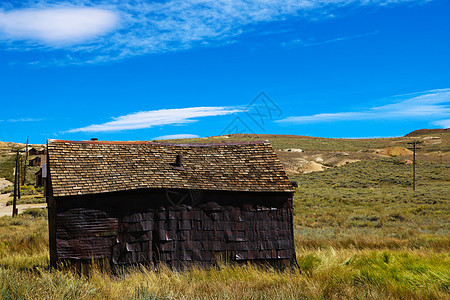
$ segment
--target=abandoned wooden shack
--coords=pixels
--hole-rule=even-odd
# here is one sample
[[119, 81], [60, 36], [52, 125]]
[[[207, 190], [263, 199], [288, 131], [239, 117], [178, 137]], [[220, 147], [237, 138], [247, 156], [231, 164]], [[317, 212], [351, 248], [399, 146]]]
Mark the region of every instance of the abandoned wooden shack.
[[33, 147], [28, 150], [28, 155], [32, 156], [37, 155], [44, 155], [45, 153], [45, 148], [37, 148]]
[[41, 164], [41, 160], [42, 162], [41, 156], [37, 156], [29, 160], [28, 164], [30, 165], [28, 166], [40, 166]]
[[293, 230], [293, 187], [268, 141], [245, 143], [211, 144], [168, 144], [149, 142], [112, 142], [90, 141], [84, 142], [49, 140], [47, 164], [47, 199], [49, 210], [50, 256], [52, 266], [59, 261], [79, 261], [95, 259], [107, 259], [113, 265], [123, 265], [139, 263], [150, 264], [164, 263], [173, 268], [180, 268], [194, 264], [209, 266], [220, 260], [240, 262], [265, 262], [277, 266], [296, 263]]

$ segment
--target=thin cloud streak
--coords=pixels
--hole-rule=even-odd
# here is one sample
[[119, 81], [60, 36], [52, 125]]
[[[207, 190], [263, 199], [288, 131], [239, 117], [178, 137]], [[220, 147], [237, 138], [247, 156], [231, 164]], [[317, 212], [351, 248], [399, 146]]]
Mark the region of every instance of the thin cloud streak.
[[311, 42], [304, 41], [300, 39], [295, 39], [281, 44], [282, 46], [290, 49], [294, 48], [303, 47], [317, 46], [322, 45], [344, 41], [355, 39], [357, 39], [376, 35], [380, 33], [379, 31], [372, 31], [374, 32], [370, 32], [359, 34], [353, 35], [340, 37], [327, 40], [323, 41]]
[[80, 128], [72, 129], [66, 132], [72, 133], [79, 132], [104, 132], [130, 130], [149, 128], [156, 126], [167, 125], [175, 125], [191, 123], [197, 121], [197, 118], [204, 117], [221, 116], [244, 111], [242, 109], [231, 107], [190, 107], [192, 108], [168, 109], [163, 109], [159, 110], [138, 112], [114, 118], [112, 121], [101, 124], [95, 124]]
[[444, 118], [450, 116], [450, 89], [440, 89], [438, 90], [431, 90], [416, 94], [412, 97], [406, 98], [394, 103], [368, 109], [363, 111], [330, 113], [323, 113], [306, 116], [292, 116], [275, 122], [283, 123], [302, 124], [344, 121], [349, 121], [395, 119], [405, 119], [418, 118], [434, 120], [437, 118]]
[[200, 138], [200, 136], [192, 134], [174, 134], [172, 135], [168, 135], [160, 136], [153, 139], [156, 140], [164, 140], [181, 139], [196, 138]]
[[[73, 41], [79, 45], [65, 48], [66, 53], [54, 59], [56, 64], [97, 63], [123, 59], [138, 55], [186, 50], [195, 47], [217, 46], [227, 44], [242, 33], [255, 31], [257, 26], [264, 23], [285, 20], [291, 18], [317, 19], [329, 15], [325, 13], [348, 7], [369, 6], [382, 6], [407, 2], [422, 2], [422, 0], [369, 0], [365, 1], [351, 0], [262, 0], [219, 0], [215, 1], [203, 0], [192, 0], [178, 1], [174, 0], [153, 2], [141, 0], [108, 1], [102, 0], [68, 0], [62, 3], [55, 0], [42, 0], [38, 2], [30, 0], [16, 8], [16, 13], [24, 13], [31, 9], [38, 9], [43, 13], [52, 11], [54, 18], [59, 19], [60, 12], [55, 9], [95, 9], [106, 12], [113, 12], [120, 20], [120, 26], [115, 27], [115, 31], [102, 30], [104, 24], [110, 30], [110, 22], [102, 23], [92, 28], [100, 28], [100, 33], [92, 33], [96, 38], [94, 43], [88, 39], [86, 43], [80, 45], [77, 36], [87, 28], [75, 22], [68, 32], [67, 42]], [[37, 49], [51, 51], [56, 46], [47, 38], [42, 38], [39, 34], [28, 31], [28, 35], [10, 33], [0, 38], [7, 48], [21, 51]], [[4, 15], [10, 13], [7, 9], [8, 3], [3, 3]], [[45, 29], [60, 31], [53, 26]], [[25, 41], [17, 41], [24, 38], [30, 38]]]
[[8, 119], [7, 122], [35, 122], [44, 120], [44, 118], [21, 118], [17, 119]]

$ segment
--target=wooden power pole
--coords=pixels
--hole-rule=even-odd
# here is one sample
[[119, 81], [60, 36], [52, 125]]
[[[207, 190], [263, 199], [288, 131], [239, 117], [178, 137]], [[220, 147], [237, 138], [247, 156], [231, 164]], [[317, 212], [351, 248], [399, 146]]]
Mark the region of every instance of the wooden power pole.
[[22, 185], [26, 184], [25, 183], [26, 177], [26, 171], [28, 159], [28, 146], [29, 140], [27, 136], [26, 151], [25, 158], [22, 177]]
[[17, 188], [19, 181], [18, 175], [19, 167], [19, 149], [17, 149], [16, 156], [16, 165], [15, 172], [14, 189], [13, 206], [12, 217], [15, 217], [17, 214], [16, 204], [17, 198]]
[[19, 168], [17, 169], [18, 171], [18, 198], [20, 201], [21, 197], [21, 185], [20, 180], [21, 182], [22, 168], [22, 157], [19, 153]]
[[421, 148], [417, 147], [418, 145], [422, 144], [422, 141], [418, 141], [416, 140], [412, 142], [407, 143], [412, 146], [408, 148], [412, 150], [413, 150], [413, 182], [412, 180], [413, 187], [413, 191], [415, 191], [415, 182], [416, 184], [415, 175], [415, 158], [416, 150]]

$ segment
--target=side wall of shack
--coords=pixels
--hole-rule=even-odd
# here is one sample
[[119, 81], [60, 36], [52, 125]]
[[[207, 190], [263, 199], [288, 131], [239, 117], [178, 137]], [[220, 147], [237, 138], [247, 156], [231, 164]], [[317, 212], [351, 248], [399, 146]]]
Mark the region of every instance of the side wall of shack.
[[79, 196], [59, 197], [54, 199], [54, 209], [50, 210], [54, 217], [49, 217], [50, 227], [54, 226], [53, 235], [53, 254], [57, 260], [87, 260], [93, 258], [104, 258], [110, 260], [113, 265], [140, 263], [152, 264], [162, 262], [176, 269], [189, 264], [211, 265], [219, 260], [230, 261], [249, 261], [288, 262], [295, 259], [293, 224], [292, 193], [271, 193], [203, 191], [200, 199], [189, 199], [189, 191], [175, 191], [180, 194], [186, 193], [186, 197], [179, 196], [183, 200], [175, 206], [167, 201], [166, 190], [147, 189], [142, 190]]

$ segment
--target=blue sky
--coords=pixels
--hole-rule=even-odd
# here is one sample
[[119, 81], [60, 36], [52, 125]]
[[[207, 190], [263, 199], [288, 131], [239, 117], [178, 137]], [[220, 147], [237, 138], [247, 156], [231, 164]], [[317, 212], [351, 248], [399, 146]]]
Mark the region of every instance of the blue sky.
[[0, 141], [25, 142], [28, 135], [31, 143], [44, 143], [47, 138], [81, 140], [97, 137], [101, 140], [150, 140], [163, 137], [207, 136], [238, 132], [306, 135], [326, 137], [378, 137], [399, 136], [420, 128], [450, 128], [450, 1], [398, 1], [313, 0], [215, 1], [196, 0], [178, 1], [104, 1], [76, 0], [66, 1], [36, 0], [30, 1], [2, 0], [0, 8]]

